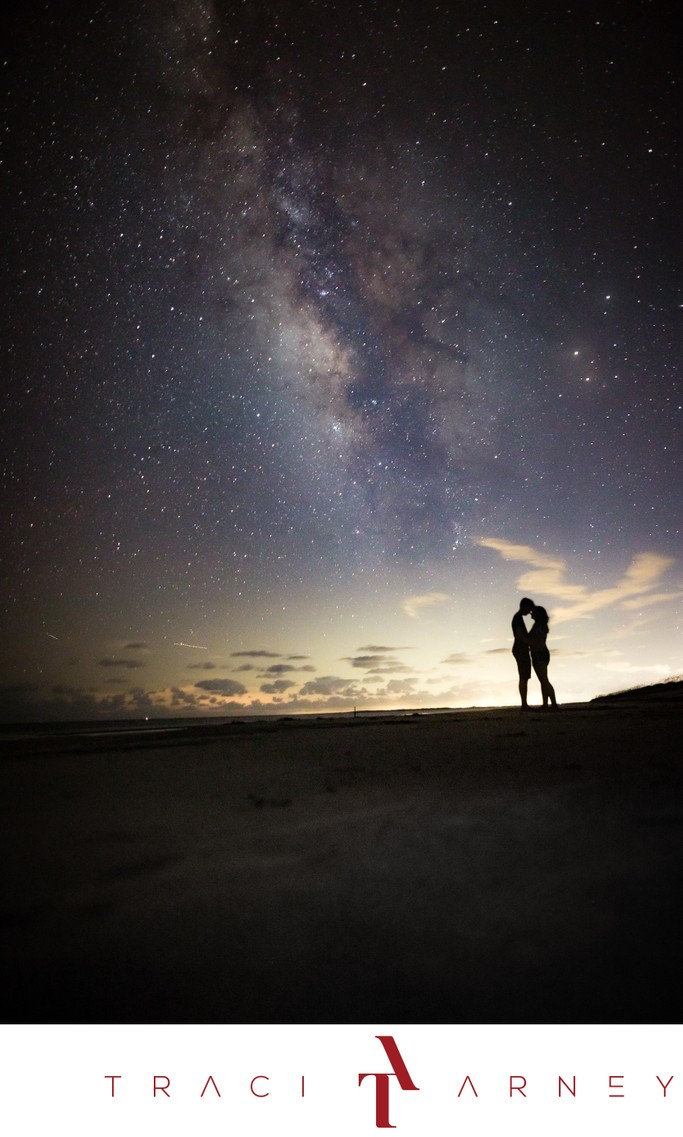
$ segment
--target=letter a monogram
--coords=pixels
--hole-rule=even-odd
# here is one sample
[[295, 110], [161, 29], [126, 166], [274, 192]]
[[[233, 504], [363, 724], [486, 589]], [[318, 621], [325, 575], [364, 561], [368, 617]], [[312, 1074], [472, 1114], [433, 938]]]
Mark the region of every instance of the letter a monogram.
[[366, 1077], [374, 1077], [376, 1081], [376, 1128], [397, 1128], [389, 1121], [389, 1079], [393, 1076], [397, 1077], [401, 1089], [415, 1091], [419, 1089], [414, 1083], [403, 1060], [393, 1036], [376, 1036], [383, 1046], [392, 1067], [392, 1073], [369, 1073], [359, 1074], [359, 1087]]

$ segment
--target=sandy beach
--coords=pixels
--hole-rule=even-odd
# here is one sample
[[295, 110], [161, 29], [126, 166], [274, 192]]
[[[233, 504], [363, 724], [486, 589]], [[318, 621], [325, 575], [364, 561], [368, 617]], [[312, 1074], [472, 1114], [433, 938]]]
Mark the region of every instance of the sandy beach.
[[9, 1022], [309, 1023], [672, 1022], [683, 1020], [678, 921], [683, 807], [679, 736], [683, 702], [673, 686], [668, 697], [644, 694], [563, 708], [556, 714], [514, 709], [473, 710], [388, 717], [291, 720], [188, 727], [162, 733], [27, 737], [3, 742], [0, 763], [3, 815], [5, 1020]]

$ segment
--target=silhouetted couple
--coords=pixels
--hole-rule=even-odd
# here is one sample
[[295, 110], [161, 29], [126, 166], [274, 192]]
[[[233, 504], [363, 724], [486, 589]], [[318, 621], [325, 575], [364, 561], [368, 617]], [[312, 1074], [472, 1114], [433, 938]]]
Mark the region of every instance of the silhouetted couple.
[[[514, 640], [512, 650], [519, 671], [519, 690], [522, 708], [528, 710], [527, 689], [532, 667], [540, 682], [544, 709], [548, 709], [548, 704], [553, 709], [557, 708], [555, 692], [548, 678], [547, 672], [550, 656], [546, 643], [549, 627], [549, 617], [545, 608], [535, 605], [530, 598], [524, 597], [520, 602], [519, 608], [512, 620], [512, 628]], [[534, 623], [528, 632], [524, 619], [525, 615], [531, 615]]]

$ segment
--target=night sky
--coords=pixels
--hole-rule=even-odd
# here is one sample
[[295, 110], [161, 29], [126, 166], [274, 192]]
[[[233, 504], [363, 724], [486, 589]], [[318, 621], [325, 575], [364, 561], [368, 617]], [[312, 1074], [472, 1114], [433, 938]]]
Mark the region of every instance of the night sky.
[[1, 104], [4, 309], [2, 313], [2, 648], [0, 712], [5, 721], [513, 704], [518, 700], [509, 621], [522, 594], [551, 611], [550, 674], [562, 703], [683, 673], [683, 446], [680, 139], [681, 91], [676, 6], [642, 0], [559, 5], [416, 2], [116, 2], [25, 3], [5, 35]]

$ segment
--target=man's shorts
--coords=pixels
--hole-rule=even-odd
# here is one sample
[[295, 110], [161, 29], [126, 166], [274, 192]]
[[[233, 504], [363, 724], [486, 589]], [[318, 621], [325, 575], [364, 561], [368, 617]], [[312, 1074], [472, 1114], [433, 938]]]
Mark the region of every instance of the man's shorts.
[[521, 648], [512, 647], [512, 652], [517, 664], [520, 680], [528, 680], [531, 675], [531, 659], [529, 649], [525, 647]]

